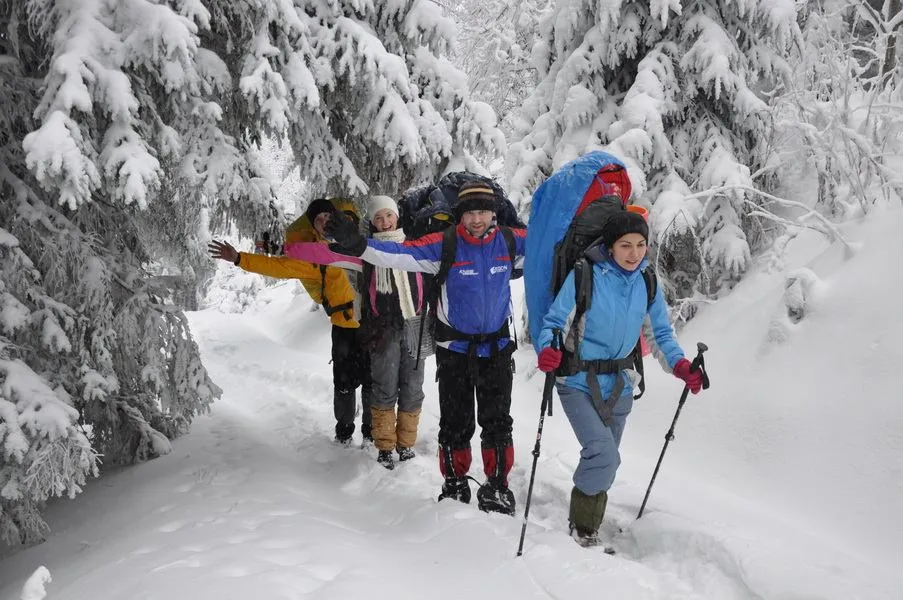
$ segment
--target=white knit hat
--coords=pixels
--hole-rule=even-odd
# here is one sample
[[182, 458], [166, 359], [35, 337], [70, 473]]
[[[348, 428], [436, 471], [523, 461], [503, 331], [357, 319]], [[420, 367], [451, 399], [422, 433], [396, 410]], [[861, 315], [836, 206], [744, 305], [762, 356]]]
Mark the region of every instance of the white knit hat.
[[383, 209], [388, 209], [393, 212], [396, 216], [399, 216], [399, 210], [396, 202], [390, 197], [382, 195], [374, 195], [369, 198], [368, 205], [368, 217], [372, 220], [376, 213]]

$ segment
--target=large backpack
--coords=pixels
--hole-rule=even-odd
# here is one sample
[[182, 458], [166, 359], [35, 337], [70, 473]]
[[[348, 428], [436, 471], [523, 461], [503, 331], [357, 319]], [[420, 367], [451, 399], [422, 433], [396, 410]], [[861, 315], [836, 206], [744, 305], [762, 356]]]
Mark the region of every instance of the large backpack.
[[[526, 297], [531, 337], [537, 352], [542, 349], [537, 346], [543, 320], [557, 294], [570, 272], [574, 270], [576, 306], [572, 322], [578, 324], [591, 305], [593, 264], [599, 258], [598, 251], [602, 229], [612, 216], [625, 210], [631, 187], [624, 163], [608, 153], [595, 151], [565, 164], [540, 186], [533, 195], [526, 248], [529, 258], [525, 267]], [[562, 363], [557, 372], [559, 376], [572, 375], [579, 370], [575, 352], [580, 343], [572, 337], [564, 346]], [[647, 311], [656, 294], [657, 282], [654, 271], [650, 267], [642, 272], [647, 291]], [[641, 341], [627, 359], [642, 378], [643, 372]], [[640, 398], [646, 387], [641, 378], [635, 398]]]
[[415, 239], [427, 234], [442, 231], [455, 223], [454, 208], [457, 203], [457, 194], [460, 187], [464, 182], [476, 180], [486, 184], [495, 194], [499, 200], [496, 207], [496, 221], [499, 226], [523, 228], [524, 224], [519, 217], [515, 208], [503, 190], [493, 179], [465, 171], [447, 173], [437, 183], [413, 188], [406, 193], [399, 204], [400, 214], [399, 225], [410, 239]]

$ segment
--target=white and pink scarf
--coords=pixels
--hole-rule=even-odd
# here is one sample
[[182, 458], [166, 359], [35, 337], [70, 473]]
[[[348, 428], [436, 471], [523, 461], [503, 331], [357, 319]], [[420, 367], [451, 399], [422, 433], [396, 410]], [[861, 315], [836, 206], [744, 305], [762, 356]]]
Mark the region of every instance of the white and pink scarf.
[[[376, 288], [377, 293], [391, 294], [393, 290], [392, 281], [394, 280], [398, 293], [400, 308], [403, 317], [406, 321], [416, 315], [416, 308], [413, 301], [409, 277], [406, 271], [375, 266]], [[403, 230], [397, 229], [393, 231], [377, 232], [373, 234], [373, 239], [400, 243], [405, 241], [405, 234]]]

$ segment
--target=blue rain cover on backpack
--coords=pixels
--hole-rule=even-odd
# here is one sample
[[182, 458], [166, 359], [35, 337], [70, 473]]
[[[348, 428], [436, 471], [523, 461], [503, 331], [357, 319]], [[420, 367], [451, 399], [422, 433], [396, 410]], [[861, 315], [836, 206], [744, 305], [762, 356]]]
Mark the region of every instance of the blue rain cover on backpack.
[[553, 173], [533, 194], [526, 243], [526, 259], [524, 267], [524, 276], [530, 335], [537, 353], [542, 349], [536, 346], [544, 318], [554, 298], [552, 289], [553, 261], [557, 244], [563, 239], [579, 207], [600, 169], [613, 165], [626, 169], [624, 163], [610, 154], [602, 151], [593, 151], [569, 162]]

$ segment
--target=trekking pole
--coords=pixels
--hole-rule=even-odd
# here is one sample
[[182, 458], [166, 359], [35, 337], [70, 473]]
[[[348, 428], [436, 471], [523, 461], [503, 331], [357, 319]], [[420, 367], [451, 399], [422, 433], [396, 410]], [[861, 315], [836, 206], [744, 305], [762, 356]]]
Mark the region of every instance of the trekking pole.
[[[552, 396], [555, 382], [555, 371], [553, 370], [546, 374], [541, 405], [541, 409], [535, 445], [532, 453], [533, 457], [533, 461], [526, 502], [519, 544], [516, 556], [521, 556], [524, 542], [537, 465], [538, 460], [540, 453], [540, 446], [544, 423], [544, 419], [547, 411], [551, 415]], [[551, 347], [556, 350], [560, 348], [560, 330], [554, 328]]]
[[[665, 436], [665, 442], [660, 454], [651, 479], [637, 516], [637, 520], [642, 516], [664, 456], [670, 441], [674, 439], [674, 429], [683, 406], [688, 396], [689, 391], [689, 387], [685, 385], [675, 414], [669, 429]], [[697, 342], [698, 353], [691, 364], [690, 372], [702, 369], [703, 381], [702, 389], [708, 389], [709, 385], [709, 379], [705, 369], [703, 353], [709, 349], [703, 342]]]

